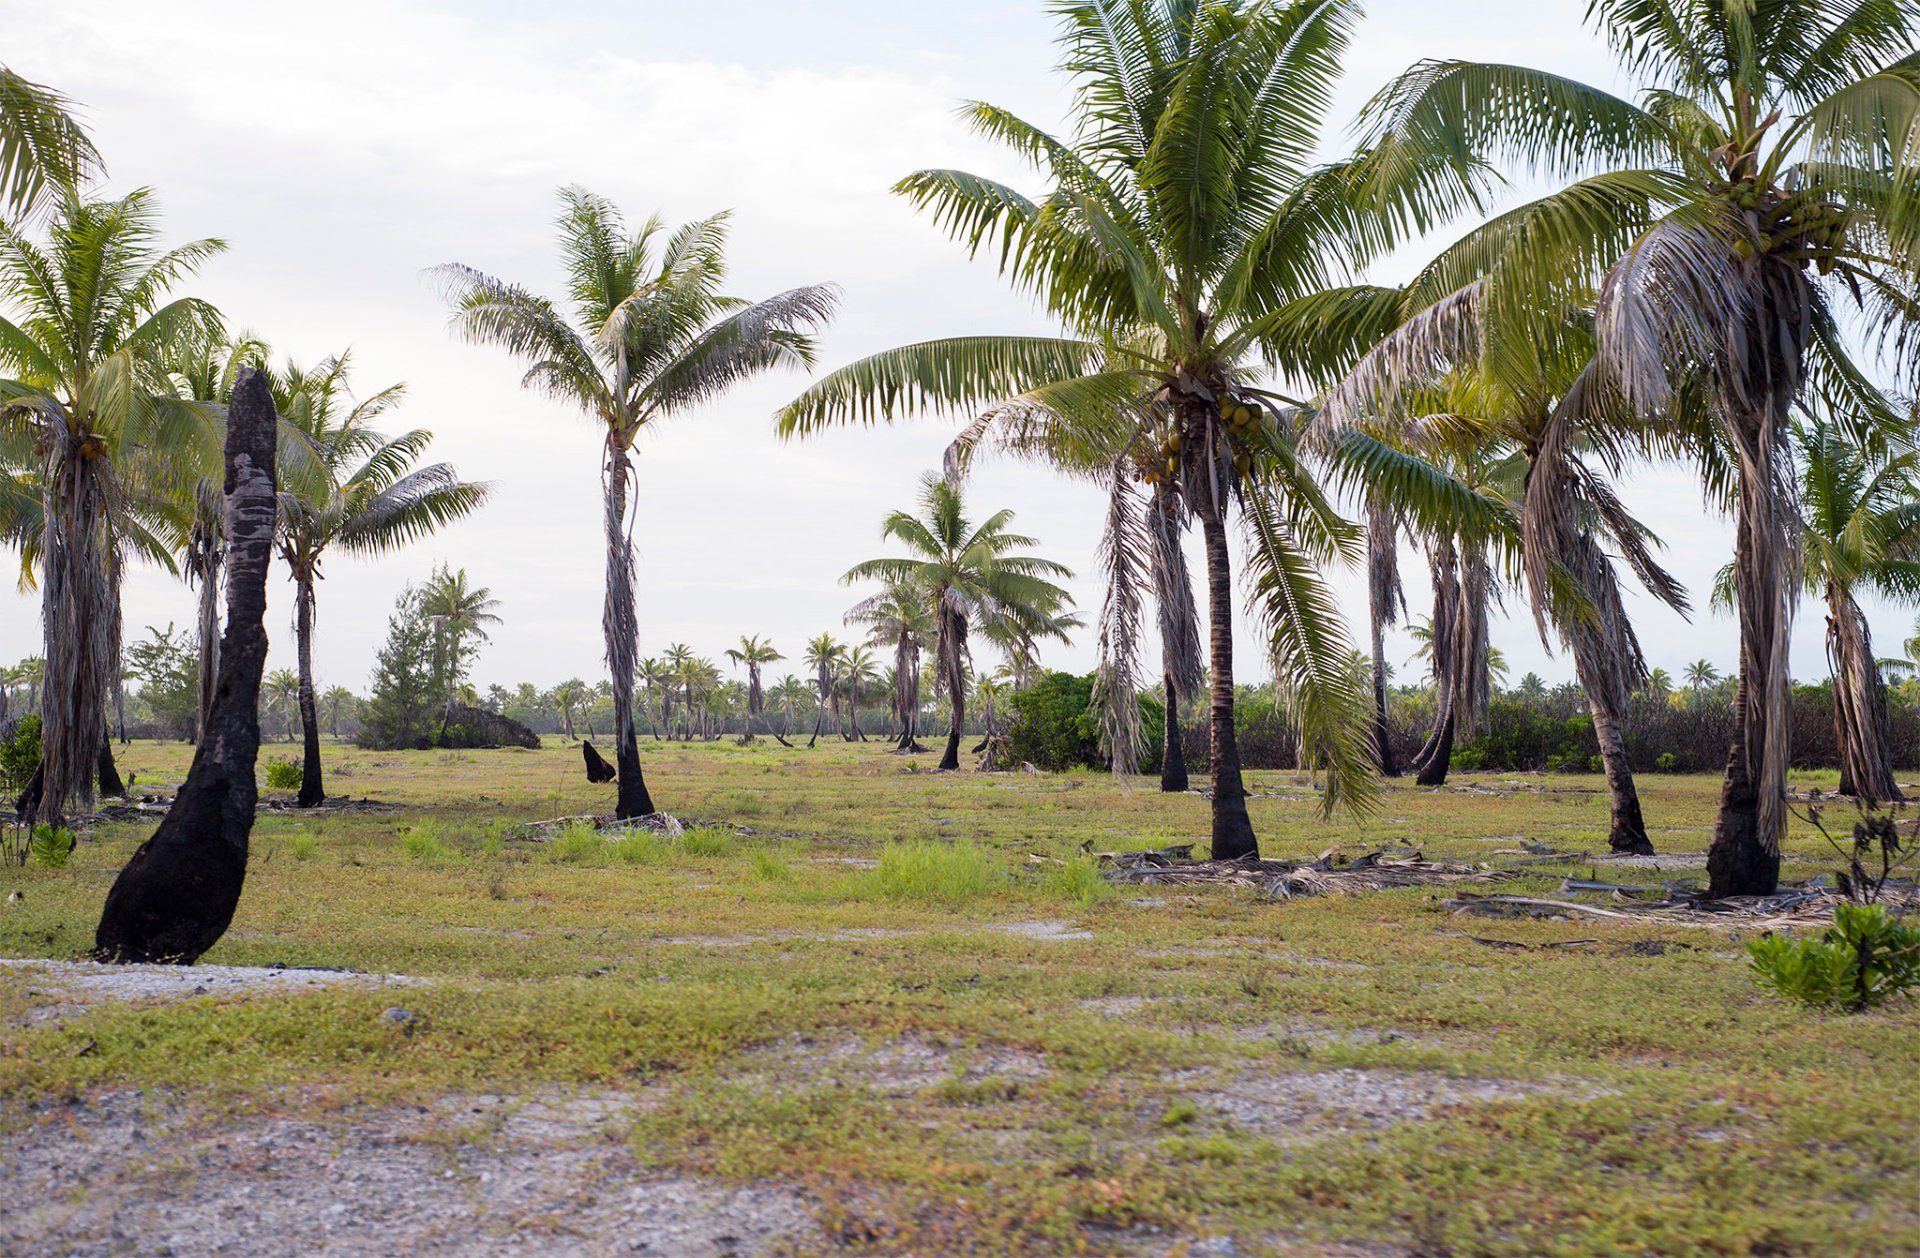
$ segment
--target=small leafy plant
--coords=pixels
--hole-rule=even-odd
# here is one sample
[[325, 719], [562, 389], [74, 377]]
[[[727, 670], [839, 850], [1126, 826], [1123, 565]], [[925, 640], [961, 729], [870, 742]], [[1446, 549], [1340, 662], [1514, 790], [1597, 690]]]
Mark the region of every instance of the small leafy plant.
[[29, 849], [31, 858], [35, 864], [51, 868], [60, 868], [66, 865], [76, 845], [76, 836], [72, 830], [65, 827], [54, 827], [43, 823], [33, 826]]
[[1851, 1013], [1870, 1008], [1920, 985], [1920, 930], [1898, 922], [1879, 904], [1837, 905], [1833, 925], [1819, 937], [1792, 938], [1770, 933], [1747, 944], [1755, 980], [1789, 998]]
[[269, 788], [281, 790], [297, 790], [303, 785], [303, 765], [289, 759], [279, 759], [266, 762], [264, 771], [266, 784]]

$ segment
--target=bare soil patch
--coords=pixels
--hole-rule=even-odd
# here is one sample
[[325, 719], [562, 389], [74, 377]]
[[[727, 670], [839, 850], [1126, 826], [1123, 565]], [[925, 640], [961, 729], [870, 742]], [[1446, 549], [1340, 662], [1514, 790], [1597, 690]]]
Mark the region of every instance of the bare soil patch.
[[426, 980], [400, 975], [298, 967], [119, 965], [37, 959], [0, 959], [0, 981], [21, 984], [29, 994], [51, 997], [54, 1003], [35, 1007], [25, 1021], [36, 1022], [74, 1016], [106, 1003], [162, 1003], [206, 996], [224, 999], [254, 995], [290, 995], [332, 986], [400, 987], [418, 984]]

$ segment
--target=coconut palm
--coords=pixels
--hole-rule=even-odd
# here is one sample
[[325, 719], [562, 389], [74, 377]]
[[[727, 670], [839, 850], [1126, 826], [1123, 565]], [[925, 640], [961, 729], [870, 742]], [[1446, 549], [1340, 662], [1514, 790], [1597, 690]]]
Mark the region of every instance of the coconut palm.
[[576, 739], [575, 713], [586, 701], [589, 691], [583, 679], [574, 678], [562, 682], [555, 686], [551, 693], [552, 700], [560, 716], [565, 738]]
[[831, 710], [837, 729], [839, 725], [839, 704], [838, 691], [834, 682], [840, 658], [848, 647], [839, 643], [827, 632], [808, 642], [802, 661], [814, 670], [814, 678], [819, 704], [814, 728], [807, 747], [812, 748], [817, 740], [822, 722]]
[[[1834, 0], [1594, 0], [1587, 12], [1645, 91], [1638, 105], [1593, 87], [1525, 68], [1454, 61], [1422, 62], [1390, 86], [1370, 107], [1368, 137], [1383, 187], [1419, 182], [1438, 199], [1474, 200], [1503, 159], [1536, 175], [1564, 175], [1577, 181], [1541, 203], [1551, 208], [1501, 262], [1513, 302], [1548, 311], [1597, 287], [1596, 357], [1581, 392], [1614, 395], [1634, 422], [1659, 424], [1690, 444], [1713, 478], [1729, 480], [1735, 509], [1735, 585], [1741, 644], [1734, 735], [1709, 862], [1711, 895], [1772, 892], [1786, 820], [1788, 649], [1800, 573], [1790, 450], [1790, 413], [1812, 396], [1841, 423], [1867, 431], [1887, 420], [1885, 401], [1848, 355], [1832, 300], [1843, 293], [1861, 304], [1902, 374], [1920, 369], [1920, 221], [1906, 172], [1920, 107], [1920, 13], [1905, 5]], [[1547, 516], [1556, 484], [1530, 485], [1528, 513]]]
[[910, 557], [867, 560], [849, 570], [842, 581], [878, 580], [909, 584], [921, 592], [936, 627], [935, 654], [938, 692], [948, 697], [952, 712], [947, 745], [938, 769], [956, 771], [965, 712], [969, 626], [987, 617], [1030, 618], [1036, 621], [1057, 614], [1070, 600], [1068, 593], [1047, 578], [1072, 576], [1069, 570], [1056, 562], [1015, 551], [1035, 544], [1034, 540], [1008, 531], [1014, 513], [1003, 509], [976, 526], [967, 515], [961, 492], [935, 473], [923, 475], [919, 515], [896, 510], [882, 524], [882, 537], [898, 541], [911, 552]]
[[769, 642], [756, 635], [743, 635], [738, 648], [729, 648], [724, 654], [737, 667], [744, 665], [749, 673], [745, 704], [747, 725], [743, 741], [752, 741], [753, 735], [752, 721], [764, 715], [765, 696], [762, 685], [762, 669], [765, 665], [785, 659]]
[[270, 671], [263, 680], [262, 696], [266, 709], [278, 714], [283, 724], [284, 741], [292, 742], [298, 717], [298, 705], [301, 692], [301, 678], [293, 670], [283, 668]]
[[1672, 676], [1663, 668], [1654, 667], [1650, 670], [1640, 688], [1643, 692], [1657, 700], [1664, 700], [1674, 692], [1674, 684]]
[[1920, 454], [1904, 442], [1860, 447], [1823, 420], [1795, 427], [1802, 470], [1803, 570], [1805, 593], [1825, 599], [1827, 614], [1827, 653], [1831, 668], [1841, 775], [1840, 794], [1855, 794], [1870, 805], [1903, 799], [1893, 772], [1885, 685], [1856, 592], [1864, 587], [1905, 603], [1920, 599], [1920, 506], [1915, 503]]
[[454, 326], [465, 339], [502, 348], [531, 364], [522, 382], [576, 406], [602, 425], [606, 595], [602, 624], [614, 692], [616, 759], [619, 775], [618, 817], [627, 818], [655, 811], [641, 774], [632, 715], [638, 632], [630, 512], [638, 506], [632, 487], [632, 446], [643, 429], [713, 400], [735, 383], [775, 366], [810, 367], [814, 354], [810, 333], [829, 319], [835, 298], [829, 287], [801, 287], [755, 304], [723, 295], [727, 215], [719, 214], [668, 233], [657, 216], [632, 233], [614, 204], [576, 187], [563, 190], [558, 228], [574, 323], [550, 300], [463, 266], [441, 267], [455, 305]]
[[867, 741], [858, 724], [858, 710], [863, 692], [872, 688], [879, 676], [878, 662], [872, 650], [864, 646], [854, 645], [844, 651], [840, 658], [836, 686], [848, 703], [849, 731], [845, 736], [847, 741]]
[[922, 651], [934, 642], [935, 626], [926, 604], [914, 586], [899, 582], [889, 582], [880, 592], [861, 601], [846, 613], [845, 623], [868, 627], [870, 645], [893, 647], [891, 713], [900, 723], [897, 751], [916, 753], [926, 750], [917, 742], [917, 724], [922, 704], [920, 686]]
[[359, 558], [380, 558], [471, 514], [489, 498], [489, 485], [461, 480], [451, 463], [416, 466], [432, 441], [432, 433], [420, 428], [389, 439], [372, 425], [404, 399], [404, 385], [392, 385], [355, 403], [350, 392], [350, 355], [344, 353], [307, 369], [290, 362], [270, 377], [281, 421], [304, 436], [325, 471], [325, 482], [316, 494], [283, 489], [279, 503], [278, 550], [296, 587], [295, 632], [301, 690], [299, 698], [304, 744], [300, 807], [316, 807], [325, 799], [313, 683], [312, 644], [317, 612], [317, 590], [327, 553], [336, 547]]
[[794, 718], [802, 712], [811, 695], [808, 685], [795, 676], [790, 674], [781, 679], [768, 693], [768, 699], [780, 711], [782, 718], [782, 742], [791, 731]]
[[1693, 693], [1697, 707], [1705, 693], [1719, 684], [1722, 679], [1722, 675], [1714, 664], [1703, 658], [1688, 664], [1683, 671], [1686, 684]]
[[71, 103], [57, 91], [31, 81], [8, 68], [0, 66], [0, 209], [9, 220], [33, 215], [61, 193], [69, 193], [102, 168], [101, 158], [83, 129], [73, 117]]
[[[648, 656], [637, 663], [636, 676], [645, 689], [645, 709], [656, 742], [661, 741], [663, 730], [667, 727], [670, 713], [671, 681], [669, 666], [662, 660]], [[655, 715], [655, 702], [657, 697], [657, 721]]]
[[57, 195], [44, 245], [0, 223], [0, 275], [8, 318], [0, 318], [0, 369], [13, 378], [0, 381], [0, 444], [30, 447], [41, 496], [33, 548], [40, 561], [47, 682], [44, 698], [40, 817], [55, 822], [69, 799], [90, 800], [109, 695], [119, 674], [120, 581], [129, 546], [168, 566], [174, 545], [154, 530], [178, 530], [164, 504], [182, 502], [202, 472], [220, 461], [219, 424], [211, 409], [170, 395], [162, 365], [167, 347], [189, 333], [218, 329], [214, 309], [192, 298], [166, 300], [168, 291], [224, 246], [211, 238], [164, 251], [157, 244], [157, 209], [144, 188], [117, 200], [84, 200], [65, 190]]
[[351, 714], [358, 702], [357, 696], [349, 689], [343, 686], [335, 685], [324, 691], [319, 697], [319, 702], [326, 712], [329, 732], [337, 741], [340, 736], [339, 724], [343, 713]]
[[1370, 795], [1364, 696], [1353, 688], [1337, 604], [1317, 573], [1321, 561], [1358, 550], [1358, 533], [1336, 515], [1295, 454], [1265, 378], [1270, 313], [1283, 302], [1325, 286], [1362, 252], [1391, 236], [1392, 216], [1372, 214], [1349, 198], [1355, 167], [1317, 163], [1318, 128], [1358, 6], [1345, 0], [1189, 4], [1179, 0], [1080, 0], [1062, 4], [1066, 71], [1076, 80], [1076, 136], [1061, 140], [990, 104], [968, 106], [974, 127], [1036, 167], [1050, 188], [1038, 198], [964, 171], [928, 170], [907, 177], [897, 188], [971, 249], [990, 248], [1014, 284], [1039, 295], [1069, 333], [1060, 337], [969, 337], [902, 347], [835, 371], [782, 411], [782, 432], [801, 435], [833, 424], [874, 422], [925, 409], [978, 413], [969, 439], [1084, 467], [1090, 450], [1138, 449], [1201, 524], [1208, 570], [1213, 855], [1230, 858], [1256, 853], [1234, 729], [1232, 565], [1228, 528], [1236, 508], [1250, 541], [1249, 588], [1280, 665], [1294, 675], [1312, 736], [1333, 767], [1326, 804], [1363, 803]]
[[466, 678], [465, 670], [474, 648], [467, 640], [489, 641], [486, 626], [502, 623], [495, 610], [500, 602], [492, 597], [490, 588], [471, 586], [464, 568], [454, 571], [440, 564], [422, 589], [421, 610], [434, 628], [434, 648], [445, 689], [441, 735], [443, 739], [456, 699]]

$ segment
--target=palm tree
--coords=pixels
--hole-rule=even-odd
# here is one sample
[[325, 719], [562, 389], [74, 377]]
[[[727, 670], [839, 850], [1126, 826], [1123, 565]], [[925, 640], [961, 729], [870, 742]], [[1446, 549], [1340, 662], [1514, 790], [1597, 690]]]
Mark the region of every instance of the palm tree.
[[919, 516], [896, 510], [882, 524], [882, 537], [900, 541], [912, 554], [907, 558], [878, 558], [854, 566], [842, 581], [878, 580], [908, 584], [920, 590], [936, 627], [935, 654], [938, 691], [948, 698], [952, 711], [947, 746], [938, 768], [943, 771], [956, 770], [965, 711], [967, 642], [970, 625], [987, 616], [1040, 619], [1055, 614], [1071, 600], [1066, 591], [1046, 578], [1072, 576], [1069, 570], [1054, 561], [1015, 552], [1017, 548], [1035, 545], [1034, 539], [1008, 532], [1014, 513], [1001, 509], [976, 527], [967, 516], [961, 492], [933, 472], [923, 476]]
[[669, 691], [676, 687], [680, 690], [683, 741], [691, 741], [695, 705], [693, 690], [695, 683], [698, 660], [690, 646], [684, 643], [674, 643], [669, 646], [663, 657]]
[[555, 686], [551, 694], [552, 700], [559, 713], [565, 737], [571, 740], [576, 738], [575, 711], [587, 700], [588, 688], [584, 680], [576, 678], [564, 681]]
[[1795, 427], [1803, 474], [1800, 498], [1803, 525], [1804, 587], [1808, 594], [1824, 598], [1827, 610], [1827, 653], [1832, 670], [1836, 732], [1841, 764], [1840, 794], [1856, 794], [1869, 805], [1904, 799], [1893, 774], [1885, 683], [1872, 647], [1868, 623], [1854, 595], [1862, 585], [1907, 603], [1920, 598], [1920, 506], [1915, 503], [1920, 456], [1910, 445], [1861, 447], [1823, 421]]
[[354, 693], [344, 686], [336, 685], [329, 688], [320, 695], [319, 701], [326, 708], [329, 734], [337, 740], [340, 736], [339, 724], [343, 712], [351, 713], [358, 701]]
[[441, 733], [443, 739], [457, 695], [466, 678], [465, 669], [472, 650], [467, 639], [490, 640], [485, 627], [502, 623], [494, 609], [500, 605], [487, 587], [473, 587], [464, 569], [451, 571], [442, 563], [423, 587], [421, 609], [434, 626], [435, 649], [446, 688]]
[[793, 720], [803, 709], [811, 694], [807, 685], [794, 675], [789, 674], [773, 687], [767, 696], [782, 714], [782, 742], [791, 731]]
[[730, 648], [724, 653], [736, 667], [744, 665], [748, 672], [746, 703], [747, 728], [743, 737], [743, 742], [751, 742], [753, 738], [752, 722], [763, 715], [765, 701], [761, 671], [764, 665], [785, 659], [769, 642], [756, 635], [743, 635], [738, 648]]
[[844, 736], [847, 741], [867, 741], [858, 724], [858, 709], [863, 691], [871, 688], [879, 675], [877, 659], [868, 647], [855, 645], [850, 647], [841, 654], [836, 686], [847, 702], [849, 715], [849, 732]]
[[831, 710], [837, 729], [839, 722], [839, 706], [838, 692], [834, 682], [840, 657], [848, 649], [826, 632], [809, 641], [803, 656], [803, 662], [813, 669], [819, 705], [814, 728], [808, 744], [809, 749], [815, 746], [822, 722]]
[[827, 322], [835, 301], [828, 287], [802, 287], [753, 305], [724, 295], [726, 214], [691, 223], [668, 235], [657, 216], [632, 234], [612, 203], [576, 187], [563, 190], [559, 230], [574, 324], [554, 304], [528, 291], [460, 265], [441, 268], [455, 303], [454, 328], [470, 341], [498, 346], [531, 364], [522, 383], [572, 403], [604, 426], [604, 528], [607, 552], [603, 631], [614, 690], [620, 819], [655, 811], [642, 777], [631, 714], [638, 634], [629, 510], [633, 508], [631, 450], [643, 428], [713, 400], [738, 381], [776, 366], [812, 366], [812, 331]]
[[89, 801], [105, 723], [105, 703], [120, 672], [120, 579], [129, 545], [170, 566], [172, 546], [152, 532], [168, 525], [158, 504], [182, 501], [191, 485], [220, 459], [218, 424], [210, 409], [170, 396], [161, 365], [167, 347], [191, 332], [218, 328], [217, 313], [195, 298], [165, 300], [169, 289], [225, 246], [209, 238], [165, 251], [156, 246], [157, 214], [150, 192], [140, 189], [119, 200], [87, 201], [68, 191], [58, 193], [45, 246], [0, 223], [0, 270], [9, 318], [0, 318], [0, 368], [13, 377], [0, 382], [0, 439], [32, 447], [41, 494], [35, 550], [40, 559], [46, 661], [40, 818], [54, 823], [71, 797]]
[[1717, 668], [1709, 661], [1703, 658], [1693, 662], [1684, 668], [1684, 676], [1687, 686], [1692, 692], [1696, 709], [1700, 704], [1705, 693], [1717, 685], [1723, 679]]
[[1657, 700], [1664, 700], [1674, 692], [1673, 678], [1664, 668], [1651, 668], [1640, 689]]
[[861, 601], [845, 614], [846, 624], [867, 626], [871, 645], [893, 647], [891, 711], [901, 724], [896, 750], [915, 754], [926, 749], [917, 742], [917, 723], [921, 707], [920, 680], [922, 651], [935, 639], [934, 622], [920, 593], [910, 584], [890, 581], [880, 592]]
[[990, 104], [968, 106], [973, 125], [1035, 166], [1052, 186], [1036, 200], [1000, 182], [957, 171], [922, 170], [896, 187], [970, 248], [991, 247], [1015, 285], [1038, 294], [1070, 334], [1062, 337], [973, 337], [903, 346], [836, 371], [784, 409], [781, 431], [801, 435], [831, 424], [885, 420], [919, 409], [976, 411], [969, 437], [1083, 468], [1089, 450], [1140, 449], [1201, 525], [1208, 568], [1213, 855], [1228, 859], [1256, 853], [1234, 729], [1232, 566], [1227, 528], [1236, 505], [1250, 541], [1250, 590], [1280, 666], [1293, 676], [1313, 738], [1333, 767], [1325, 804], [1362, 803], [1371, 796], [1365, 697], [1354, 688], [1337, 603], [1317, 574], [1320, 561], [1358, 549], [1358, 534], [1334, 512], [1294, 452], [1272, 388], [1263, 387], [1272, 310], [1322, 286], [1362, 250], [1391, 236], [1391, 222], [1352, 201], [1353, 167], [1317, 162], [1318, 128], [1358, 6], [1349, 0], [1191, 5], [1181, 0], [1079, 0], [1062, 4], [1066, 69], [1076, 81], [1077, 136], [1061, 140]]
[[293, 670], [282, 668], [269, 672], [264, 680], [262, 693], [266, 708], [278, 713], [282, 721], [284, 741], [293, 742], [298, 704], [301, 692], [301, 678]]
[[[1920, 14], [1902, 5], [1811, 0], [1724, 4], [1698, 0], [1593, 0], [1588, 13], [1646, 90], [1639, 105], [1565, 78], [1511, 66], [1437, 60], [1417, 65], [1375, 99], [1369, 132], [1384, 187], [1406, 176], [1465, 203], [1475, 199], [1501, 159], [1578, 180], [1501, 264], [1534, 309], [1555, 309], [1598, 287], [1594, 367], [1581, 392], [1614, 394], [1631, 423], [1656, 424], [1691, 446], [1713, 482], [1728, 482], [1735, 505], [1735, 585], [1741, 643], [1734, 734], [1709, 861], [1709, 894], [1766, 894], [1775, 890], [1786, 814], [1790, 634], [1800, 574], [1790, 459], [1790, 413], [1811, 394], [1839, 421], [1868, 431], [1895, 418], [1849, 356], [1830, 304], [1839, 292], [1857, 296], [1903, 373], [1913, 371], [1920, 314], [1915, 258], [1920, 232], [1906, 172], [1913, 124], [1920, 111], [1920, 64], [1913, 52]], [[1543, 482], [1528, 492], [1546, 499], [1557, 487]]]
[[[671, 680], [669, 668], [665, 662], [653, 657], [646, 657], [637, 662], [636, 676], [645, 689], [646, 703], [645, 709], [656, 742], [662, 741], [662, 731], [668, 724]], [[654, 700], [657, 696], [657, 721]]]
[[71, 192], [102, 168], [101, 158], [89, 138], [72, 115], [70, 102], [57, 91], [33, 82], [0, 65], [0, 210], [10, 219], [25, 218], [44, 208], [52, 197]]
[[355, 404], [349, 392], [350, 356], [344, 353], [307, 370], [290, 362], [271, 377], [275, 399], [284, 423], [304, 435], [326, 472], [324, 486], [314, 495], [286, 489], [280, 493], [278, 548], [296, 588], [295, 631], [301, 687], [299, 701], [304, 740], [303, 778], [297, 806], [314, 808], [325, 800], [313, 684], [312, 645], [317, 609], [317, 587], [326, 553], [336, 546], [360, 558], [382, 557], [473, 513], [489, 498], [489, 485], [461, 480], [450, 463], [415, 466], [432, 441], [432, 433], [420, 428], [389, 439], [374, 429], [372, 423], [403, 400], [404, 385], [392, 385]]

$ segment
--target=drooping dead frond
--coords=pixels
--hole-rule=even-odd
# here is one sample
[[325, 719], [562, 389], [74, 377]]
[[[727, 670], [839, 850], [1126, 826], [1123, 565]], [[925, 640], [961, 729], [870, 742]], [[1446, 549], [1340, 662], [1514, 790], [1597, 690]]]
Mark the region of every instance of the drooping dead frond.
[[1115, 461], [1110, 470], [1108, 510], [1096, 558], [1106, 585], [1098, 622], [1099, 662], [1091, 701], [1100, 714], [1100, 744], [1117, 776], [1138, 774], [1142, 739], [1138, 705], [1142, 594], [1153, 562], [1153, 543], [1142, 528], [1131, 487], [1131, 465], [1124, 459]]

